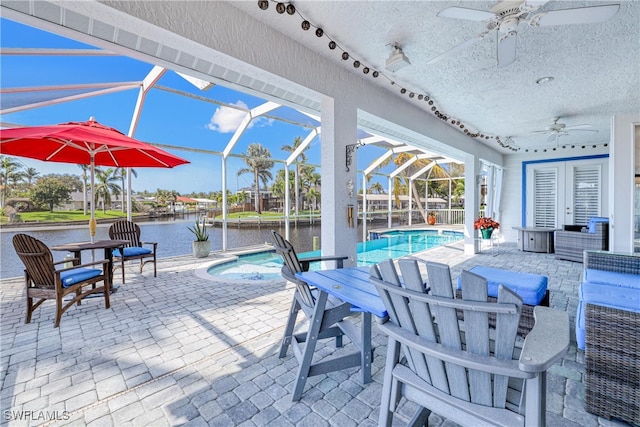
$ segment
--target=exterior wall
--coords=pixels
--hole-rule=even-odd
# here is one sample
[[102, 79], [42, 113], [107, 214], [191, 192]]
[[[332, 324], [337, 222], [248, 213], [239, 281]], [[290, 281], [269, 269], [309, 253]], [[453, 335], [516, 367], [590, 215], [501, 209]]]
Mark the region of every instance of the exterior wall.
[[523, 189], [523, 183], [522, 170], [523, 162], [564, 158], [569, 158], [590, 156], [608, 154], [608, 147], [599, 146], [596, 148], [591, 148], [554, 151], [543, 153], [527, 153], [505, 156], [505, 167], [503, 185], [503, 193], [500, 206], [502, 217], [501, 224], [502, 234], [505, 240], [509, 242], [517, 242], [517, 231], [512, 229], [515, 226], [521, 226], [523, 214], [522, 210], [523, 200], [526, 196], [525, 189]]
[[614, 195], [610, 200], [610, 210], [613, 214], [610, 233], [610, 249], [617, 252], [634, 252], [634, 231], [633, 204], [634, 196], [635, 142], [640, 124], [640, 113], [631, 115], [617, 116], [612, 119], [611, 133], [612, 145], [612, 165], [610, 172], [609, 192]]

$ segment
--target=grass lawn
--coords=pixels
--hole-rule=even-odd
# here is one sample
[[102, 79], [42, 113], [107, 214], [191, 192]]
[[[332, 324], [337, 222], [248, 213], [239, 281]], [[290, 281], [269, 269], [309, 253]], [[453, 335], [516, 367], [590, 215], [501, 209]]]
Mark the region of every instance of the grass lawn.
[[[37, 212], [22, 212], [18, 214], [21, 221], [24, 222], [57, 222], [80, 221], [88, 221], [90, 218], [90, 214], [84, 215], [83, 211], [55, 211], [53, 212], [43, 211]], [[115, 218], [126, 217], [126, 212], [124, 213], [120, 211], [108, 210], [104, 213], [100, 210], [95, 212], [95, 219]], [[0, 217], [0, 222], [4, 223], [8, 223], [8, 218], [3, 216], [4, 217]]]
[[[277, 212], [265, 211], [260, 214], [254, 211], [246, 211], [244, 212], [240, 212], [232, 213], [228, 214], [227, 218], [254, 218], [258, 217], [263, 218], [283, 218], [284, 214], [281, 212]], [[300, 215], [308, 215], [312, 212], [308, 211], [300, 211]], [[319, 215], [320, 211], [314, 211], [315, 214]]]

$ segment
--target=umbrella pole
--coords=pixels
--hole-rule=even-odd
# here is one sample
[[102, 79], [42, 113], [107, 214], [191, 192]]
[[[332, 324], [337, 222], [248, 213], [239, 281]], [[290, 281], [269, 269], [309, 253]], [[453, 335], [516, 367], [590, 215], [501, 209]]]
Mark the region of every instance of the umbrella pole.
[[90, 238], [91, 243], [94, 243], [94, 238], [96, 231], [95, 208], [96, 197], [95, 190], [95, 165], [94, 154], [91, 152], [90, 176], [91, 190], [91, 198], [92, 196], [90, 213], [91, 213], [89, 224]]

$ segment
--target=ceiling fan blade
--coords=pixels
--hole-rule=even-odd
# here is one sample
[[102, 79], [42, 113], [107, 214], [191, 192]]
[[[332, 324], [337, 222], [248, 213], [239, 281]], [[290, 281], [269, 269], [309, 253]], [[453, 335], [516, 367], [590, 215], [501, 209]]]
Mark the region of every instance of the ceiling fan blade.
[[566, 125], [565, 130], [576, 130], [581, 129], [592, 128], [593, 126], [589, 124], [581, 124], [579, 125], [567, 126]]
[[483, 39], [484, 35], [488, 33], [485, 32], [458, 45], [446, 51], [426, 62], [428, 64], [433, 64], [461, 50], [474, 44]]
[[555, 142], [557, 145], [557, 141], [559, 137], [559, 134], [557, 133], [552, 133], [548, 138], [546, 142], [549, 144], [553, 142]]
[[600, 131], [593, 129], [577, 129], [573, 128], [573, 129], [566, 128], [565, 131], [574, 132], [589, 132], [596, 133]]
[[467, 8], [459, 7], [450, 7], [444, 9], [437, 13], [437, 17], [441, 17], [457, 19], [462, 19], [476, 21], [485, 21], [494, 18], [496, 15], [492, 12]]
[[550, 132], [547, 130], [537, 130], [535, 131], [530, 131], [531, 134], [546, 134]]
[[498, 39], [497, 53], [497, 57], [498, 67], [504, 67], [514, 62], [516, 58], [516, 46], [517, 34], [514, 30], [508, 33], [501, 36], [498, 32], [499, 41]]
[[614, 4], [610, 5], [595, 6], [579, 8], [556, 10], [543, 12], [532, 19], [532, 25], [546, 26], [570, 24], [595, 23], [606, 21], [615, 15], [619, 9], [619, 4]]

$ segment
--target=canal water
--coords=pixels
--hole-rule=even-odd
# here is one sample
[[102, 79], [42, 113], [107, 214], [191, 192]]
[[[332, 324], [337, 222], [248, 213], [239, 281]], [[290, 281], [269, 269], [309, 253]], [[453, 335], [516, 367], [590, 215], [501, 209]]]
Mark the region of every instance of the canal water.
[[[12, 242], [13, 236], [18, 233], [28, 234], [42, 241], [49, 246], [66, 243], [86, 241], [90, 240], [88, 226], [74, 226], [43, 229], [36, 228], [22, 229], [1, 229], [0, 234], [0, 279], [21, 276], [23, 275], [23, 265], [15, 253]], [[163, 221], [138, 223], [142, 230], [142, 241], [158, 242], [157, 252], [159, 258], [191, 254], [192, 248], [193, 235], [186, 227], [194, 225], [192, 220], [167, 220]], [[228, 249], [243, 247], [264, 243], [271, 244], [270, 230], [275, 227], [268, 226], [259, 228], [240, 228], [228, 226]], [[320, 236], [321, 230], [319, 224], [314, 226], [299, 226], [295, 228], [292, 224], [290, 230], [290, 240], [298, 252], [305, 252], [313, 250], [313, 236]], [[222, 228], [208, 228], [212, 250], [222, 250]], [[96, 231], [95, 240], [109, 239], [108, 232], [109, 224], [99, 224]], [[53, 251], [54, 260], [58, 261], [64, 259], [66, 253], [61, 251]], [[284, 235], [284, 227], [275, 230]], [[98, 251], [95, 258], [101, 258], [102, 254]], [[358, 236], [362, 233], [360, 228]]]

